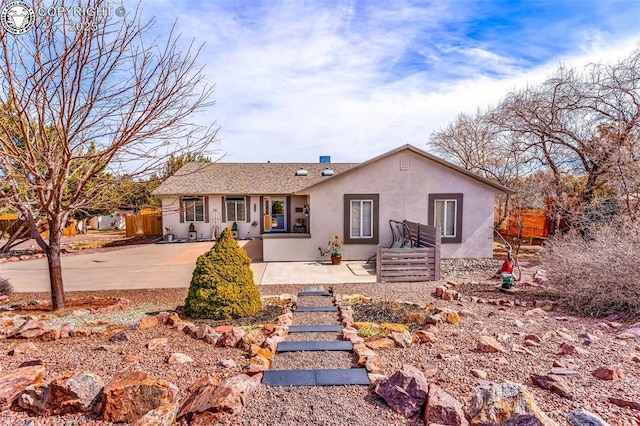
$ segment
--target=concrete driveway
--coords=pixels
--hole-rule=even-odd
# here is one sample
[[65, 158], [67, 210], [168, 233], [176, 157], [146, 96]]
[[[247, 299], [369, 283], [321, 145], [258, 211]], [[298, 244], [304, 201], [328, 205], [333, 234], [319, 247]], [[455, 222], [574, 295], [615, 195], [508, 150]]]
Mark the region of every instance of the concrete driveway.
[[[126, 289], [188, 287], [197, 257], [211, 248], [213, 242], [198, 242], [177, 244], [152, 244], [90, 254], [62, 255], [64, 287], [66, 291], [111, 290]], [[375, 274], [365, 271], [356, 263], [344, 262], [339, 266], [314, 263], [293, 262], [275, 263], [251, 263], [256, 284], [302, 284], [315, 283], [322, 284], [356, 282], [375, 282]], [[46, 292], [50, 290], [46, 258], [0, 264], [0, 276], [8, 278], [16, 292]], [[242, 247], [247, 241], [238, 241]]]

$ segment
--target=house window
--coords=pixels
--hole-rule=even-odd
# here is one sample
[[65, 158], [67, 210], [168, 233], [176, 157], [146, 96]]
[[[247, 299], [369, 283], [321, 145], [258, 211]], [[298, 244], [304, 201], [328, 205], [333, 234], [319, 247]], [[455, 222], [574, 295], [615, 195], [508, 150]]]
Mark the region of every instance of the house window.
[[226, 215], [226, 222], [246, 222], [246, 201], [245, 197], [225, 197]]
[[204, 197], [183, 197], [182, 200], [182, 208], [184, 220], [186, 222], [201, 222], [205, 221], [205, 208]]
[[350, 229], [350, 238], [371, 238], [373, 234], [373, 200], [351, 200], [350, 205], [350, 220], [351, 224]]
[[462, 242], [462, 208], [463, 194], [456, 193], [454, 194], [429, 194], [428, 208], [429, 222], [430, 224], [440, 228], [442, 243], [458, 243]]
[[346, 244], [378, 244], [379, 237], [378, 234], [379, 194], [346, 194], [344, 197], [344, 240]]

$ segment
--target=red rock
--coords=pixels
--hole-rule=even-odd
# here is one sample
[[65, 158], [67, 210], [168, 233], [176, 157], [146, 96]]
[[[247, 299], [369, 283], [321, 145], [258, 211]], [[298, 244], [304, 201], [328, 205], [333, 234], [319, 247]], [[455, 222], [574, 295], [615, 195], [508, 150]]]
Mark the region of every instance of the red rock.
[[144, 329], [151, 328], [156, 326], [160, 323], [158, 317], [156, 316], [148, 316], [140, 319], [137, 323], [140, 329]]
[[482, 352], [489, 353], [506, 352], [505, 351], [504, 347], [494, 338], [490, 336], [486, 336], [480, 335], [482, 336], [478, 336], [478, 340], [477, 349]]
[[243, 336], [241, 340], [241, 344], [244, 349], [249, 349], [253, 345], [261, 345], [266, 339], [264, 335], [260, 329], [253, 329]]
[[175, 422], [178, 410], [181, 406], [177, 403], [167, 403], [159, 406], [155, 409], [148, 412], [134, 423], [134, 426], [172, 426]]
[[232, 327], [232, 329], [222, 333], [220, 337], [217, 342], [217, 346], [233, 348], [238, 346], [245, 334], [244, 330], [239, 327]]
[[163, 379], [159, 379], [142, 372], [120, 372], [108, 383], [103, 392], [103, 408], [102, 413], [104, 421], [115, 422], [126, 422], [133, 423], [149, 411], [155, 409], [163, 404], [174, 402], [178, 392], [177, 387]]
[[218, 326], [213, 329], [216, 331], [216, 332], [221, 334], [233, 330], [234, 326], [232, 325], [221, 325], [223, 326]]
[[26, 343], [22, 343], [17, 345], [11, 350], [7, 353], [11, 356], [24, 355], [30, 355], [34, 354], [38, 352], [38, 347], [33, 343], [30, 342]]
[[126, 342], [128, 342], [130, 339], [129, 335], [126, 332], [122, 331], [115, 334], [109, 338], [109, 341], [113, 343]]
[[429, 390], [425, 407], [425, 424], [428, 425], [436, 424], [446, 426], [467, 426], [470, 424], [466, 419], [460, 402], [432, 382], [429, 386]]
[[394, 340], [389, 338], [384, 337], [386, 338], [382, 338], [366, 342], [366, 346], [373, 350], [380, 351], [378, 350], [390, 349], [395, 348], [396, 345]]
[[423, 374], [427, 379], [433, 377], [437, 374], [438, 370], [438, 369], [437, 365], [429, 363], [421, 364], [421, 368], [423, 372]]
[[75, 373], [75, 374], [59, 377], [51, 381], [49, 385], [49, 396], [47, 406], [52, 414], [81, 413], [90, 412], [94, 407], [104, 387], [104, 383], [97, 375], [90, 373]]
[[27, 317], [25, 322], [16, 329], [8, 333], [7, 339], [31, 339], [36, 338], [51, 331], [45, 324], [35, 321], [31, 318]]
[[47, 409], [47, 404], [49, 397], [49, 389], [47, 385], [42, 383], [31, 385], [26, 387], [18, 397], [16, 402], [19, 407], [27, 411], [29, 411], [38, 415], [45, 414]]
[[569, 387], [565, 381], [559, 377], [555, 377], [546, 375], [532, 374], [530, 377], [531, 381], [536, 385], [542, 388], [550, 391], [565, 398], [572, 400], [573, 396]]
[[376, 382], [375, 392], [385, 400], [390, 407], [411, 420], [418, 421], [424, 404], [427, 398], [429, 387], [426, 379], [421, 371], [411, 365], [405, 364], [402, 368], [391, 376], [385, 379], [381, 379]]
[[169, 325], [170, 326], [176, 325], [182, 323], [182, 321], [178, 314], [174, 312], [172, 312], [166, 317], [165, 324]]
[[204, 416], [210, 419], [216, 419], [220, 420], [222, 415], [227, 416], [233, 416], [239, 414], [247, 403], [250, 401], [255, 390], [259, 384], [261, 379], [261, 375], [252, 377], [245, 374], [240, 375], [225, 379], [219, 386], [207, 385], [202, 386], [186, 398], [179, 412], [177, 418], [179, 420], [186, 418], [190, 424], [194, 424], [195, 418], [201, 414], [206, 412], [215, 416]]
[[614, 365], [610, 366], [604, 366], [597, 369], [592, 372], [592, 375], [597, 378], [604, 380], [608, 380], [623, 379], [624, 377], [623, 370], [617, 366]]
[[46, 370], [44, 366], [40, 365], [25, 367], [7, 371], [0, 372], [0, 411], [8, 409], [13, 403], [22, 391], [28, 386], [38, 382], [44, 377]]
[[640, 410], [640, 402], [636, 401], [630, 401], [618, 398], [612, 397], [608, 397], [608, 401], [615, 405], [625, 408], [628, 408], [636, 410]]
[[437, 337], [434, 334], [424, 330], [419, 330], [415, 332], [415, 335], [420, 343], [424, 343], [429, 344], [437, 343], [438, 341]]

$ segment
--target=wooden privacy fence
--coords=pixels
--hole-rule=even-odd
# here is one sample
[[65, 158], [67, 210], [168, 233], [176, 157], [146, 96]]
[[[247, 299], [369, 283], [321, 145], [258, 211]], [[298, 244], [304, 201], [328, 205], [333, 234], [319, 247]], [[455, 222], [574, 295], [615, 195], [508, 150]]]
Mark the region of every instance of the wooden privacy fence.
[[377, 281], [381, 283], [390, 282], [436, 281], [440, 279], [440, 233], [437, 227], [404, 221], [409, 231], [413, 248], [392, 248], [378, 247], [376, 261]]
[[125, 217], [126, 233], [126, 237], [141, 236], [163, 235], [162, 220], [161, 215], [153, 214], [155, 215], [148, 214], [142, 215], [127, 216]]

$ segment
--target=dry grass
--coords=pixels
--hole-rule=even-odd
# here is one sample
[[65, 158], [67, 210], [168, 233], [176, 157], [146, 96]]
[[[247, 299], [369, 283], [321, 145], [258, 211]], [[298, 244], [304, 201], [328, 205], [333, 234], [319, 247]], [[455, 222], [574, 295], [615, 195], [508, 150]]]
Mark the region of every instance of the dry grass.
[[632, 225], [610, 224], [592, 228], [588, 234], [588, 238], [576, 233], [567, 234], [549, 241], [541, 257], [542, 262], [547, 271], [550, 283], [567, 296], [568, 304], [577, 311], [587, 316], [600, 317], [617, 314], [630, 319], [640, 318], [640, 279], [640, 263], [638, 259], [640, 255], [640, 226]]
[[7, 296], [13, 293], [13, 287], [10, 283], [8, 279], [0, 277], [0, 295], [7, 295]]

